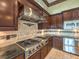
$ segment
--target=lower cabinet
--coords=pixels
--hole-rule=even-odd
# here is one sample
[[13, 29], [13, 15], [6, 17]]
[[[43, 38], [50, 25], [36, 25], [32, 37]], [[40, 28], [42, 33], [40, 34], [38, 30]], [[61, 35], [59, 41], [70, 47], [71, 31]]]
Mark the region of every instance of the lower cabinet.
[[41, 59], [41, 52], [40, 54], [41, 51], [40, 50], [38, 51], [30, 57], [27, 59]]
[[57, 37], [53, 37], [53, 48], [55, 48], [61, 50], [63, 49], [63, 38], [61, 37], [55, 36]]
[[45, 46], [34, 54], [30, 57], [27, 59], [44, 59], [48, 53], [48, 45], [45, 45]]
[[49, 38], [48, 43], [48, 54], [51, 49], [52, 49], [53, 45], [53, 39], [51, 38]]
[[16, 57], [12, 59], [25, 59], [25, 55], [23, 54], [19, 55]]
[[44, 59], [48, 53], [48, 45], [45, 45], [41, 50], [41, 59]]

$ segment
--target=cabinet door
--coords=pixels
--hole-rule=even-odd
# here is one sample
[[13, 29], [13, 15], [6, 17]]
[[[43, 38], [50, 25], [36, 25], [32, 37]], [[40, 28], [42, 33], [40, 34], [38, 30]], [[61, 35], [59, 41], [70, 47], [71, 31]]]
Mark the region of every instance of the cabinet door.
[[12, 59], [25, 59], [25, 58], [24, 54], [22, 54], [18, 56]]
[[45, 20], [44, 22], [38, 23], [38, 29], [45, 29], [49, 27], [47, 22]]
[[64, 21], [68, 20], [72, 20], [72, 11], [65, 11], [67, 12], [63, 12], [63, 17]]
[[51, 20], [52, 24], [51, 22], [51, 28], [54, 29], [56, 28], [56, 16], [54, 15], [55, 16], [51, 16]]
[[44, 59], [48, 53], [48, 45], [44, 46], [41, 50], [41, 59]]
[[64, 20], [75, 20], [79, 19], [79, 8], [77, 9], [72, 10], [64, 12], [63, 11], [63, 16]]
[[15, 0], [0, 0], [0, 30], [10, 30], [14, 29], [13, 30], [18, 28], [16, 28], [17, 24], [17, 19], [18, 21], [17, 16], [17, 1]]
[[47, 23], [46, 24], [48, 25], [44, 25], [48, 27], [46, 28], [49, 29], [51, 28], [51, 22], [52, 24], [51, 20], [51, 16], [46, 16]]
[[62, 50], [63, 48], [63, 38], [61, 37], [53, 37], [53, 46], [54, 48]]
[[48, 44], [48, 53], [49, 53], [53, 46], [53, 40], [50, 38], [49, 37]]
[[38, 51], [33, 55], [29, 58], [27, 59], [41, 59], [40, 50]]
[[79, 9], [75, 9], [77, 10], [73, 10], [72, 13], [73, 13], [72, 16], [73, 20], [78, 20], [79, 18]]
[[56, 28], [58, 29], [62, 29], [63, 28], [63, 24], [62, 13], [57, 15], [56, 16]]
[[54, 28], [59, 29], [63, 28], [63, 24], [62, 13], [60, 14], [54, 15], [50, 18], [52, 19], [52, 23], [51, 28]]
[[43, 23], [38, 23], [38, 29], [43, 29]]

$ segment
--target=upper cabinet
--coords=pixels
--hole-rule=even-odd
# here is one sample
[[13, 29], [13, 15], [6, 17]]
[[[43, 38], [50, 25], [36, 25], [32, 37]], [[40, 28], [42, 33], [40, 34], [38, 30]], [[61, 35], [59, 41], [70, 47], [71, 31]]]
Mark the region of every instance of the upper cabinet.
[[63, 29], [63, 25], [64, 21], [68, 21], [72, 20], [70, 21], [75, 20], [79, 20], [79, 8], [75, 8], [77, 9], [74, 9], [66, 11], [60, 13], [55, 15], [47, 16], [46, 19], [47, 22], [45, 23], [46, 22], [42, 23], [39, 23], [38, 25], [38, 29], [49, 29], [47, 28], [56, 29]]
[[78, 20], [79, 18], [79, 8], [77, 9], [72, 11], [72, 19], [74, 20]]
[[51, 19], [51, 17], [50, 16], [46, 16], [46, 21], [47, 19], [46, 25], [47, 23], [46, 28], [49, 29], [51, 28], [51, 22], [52, 24]]
[[52, 21], [51, 27], [52, 29], [56, 28], [56, 15], [52, 15], [54, 16], [51, 16], [51, 23]]
[[38, 23], [38, 29], [43, 29], [44, 27], [43, 28], [43, 23], [41, 22], [42, 23]]
[[17, 6], [18, 6], [17, 0], [0, 0], [0, 31], [4, 31], [13, 30], [17, 30], [18, 28], [18, 20], [17, 16], [18, 10]]
[[38, 23], [38, 29], [47, 29], [48, 28], [48, 24], [47, 21], [42, 22]]
[[68, 12], [63, 12], [63, 19], [66, 20], [71, 20], [72, 16], [72, 11], [66, 11]]
[[78, 20], [79, 18], [79, 8], [78, 8], [76, 9], [75, 9], [63, 12], [63, 18], [65, 21], [68, 20]]
[[54, 29], [62, 29], [63, 27], [63, 22], [62, 13], [58, 14], [49, 16], [46, 17], [46, 21], [42, 23], [39, 23], [38, 25], [38, 29], [51, 29], [49, 28]]
[[63, 24], [62, 13], [60, 14], [52, 15], [51, 18], [51, 23], [52, 21], [51, 28], [54, 29], [62, 29], [63, 28]]

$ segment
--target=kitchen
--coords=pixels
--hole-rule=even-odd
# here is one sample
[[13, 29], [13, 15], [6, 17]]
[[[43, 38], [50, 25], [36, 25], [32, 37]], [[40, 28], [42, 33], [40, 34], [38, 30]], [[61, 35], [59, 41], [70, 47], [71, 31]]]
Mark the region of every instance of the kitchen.
[[79, 2], [78, 0], [74, 1], [76, 0], [0, 0], [0, 59], [66, 59], [79, 59], [79, 35], [78, 37], [79, 31]]

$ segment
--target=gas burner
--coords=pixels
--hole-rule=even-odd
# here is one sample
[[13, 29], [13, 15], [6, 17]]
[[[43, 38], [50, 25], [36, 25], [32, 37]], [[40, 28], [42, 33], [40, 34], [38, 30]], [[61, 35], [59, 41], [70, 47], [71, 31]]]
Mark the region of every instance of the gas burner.
[[37, 44], [41, 42], [40, 41], [32, 39], [27, 39], [29, 40], [23, 40], [25, 41], [18, 42], [18, 44], [25, 48], [32, 47], [32, 46]]

